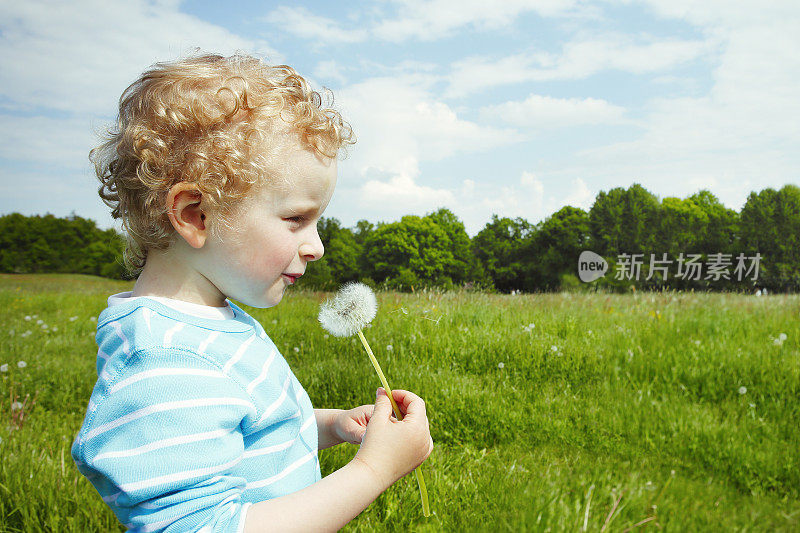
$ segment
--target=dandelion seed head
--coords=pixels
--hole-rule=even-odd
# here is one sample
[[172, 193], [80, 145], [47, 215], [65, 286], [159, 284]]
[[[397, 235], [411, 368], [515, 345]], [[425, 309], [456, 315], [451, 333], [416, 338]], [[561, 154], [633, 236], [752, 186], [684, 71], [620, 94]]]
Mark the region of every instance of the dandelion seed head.
[[29, 321], [31, 320], [31, 316], [27, 315], [24, 318], [24, 320]]
[[779, 334], [779, 338], [781, 341], [785, 341], [787, 339], [787, 335], [785, 333], [781, 333]]
[[13, 402], [11, 406], [12, 411], [18, 410], [22, 409], [23, 405], [22, 403], [17, 401], [18, 402]]
[[499, 369], [503, 369], [504, 368], [504, 364], [505, 363], [501, 362], [497, 364]]
[[19, 361], [17, 364], [18, 367], [21, 368], [25, 368], [27, 365], [28, 364], [24, 361]]
[[386, 350], [388, 351], [392, 351], [393, 350], [393, 346], [390, 344], [386, 346]]
[[742, 386], [738, 389], [738, 393], [741, 395], [742, 395], [746, 394], [747, 390], [748, 389], [744, 386]]
[[295, 353], [298, 353], [300, 351], [299, 347], [295, 346], [293, 349]]
[[347, 337], [353, 335], [370, 323], [377, 313], [377, 300], [372, 290], [363, 283], [349, 283], [344, 285], [336, 295], [322, 304], [318, 318], [323, 328], [336, 337]]
[[0, 372], [7, 372], [9, 367], [8, 368], [8, 364], [2, 364], [4, 365], [0, 365]]

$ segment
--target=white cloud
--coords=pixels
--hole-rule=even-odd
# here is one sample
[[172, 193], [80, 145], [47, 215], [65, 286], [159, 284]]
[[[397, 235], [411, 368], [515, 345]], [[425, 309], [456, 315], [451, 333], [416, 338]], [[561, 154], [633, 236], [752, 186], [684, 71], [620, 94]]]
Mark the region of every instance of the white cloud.
[[36, 1], [4, 2], [0, 11], [0, 94], [11, 101], [3, 106], [30, 110], [39, 107], [73, 113], [107, 116], [113, 113], [121, 91], [152, 63], [175, 58], [197, 47], [203, 50], [226, 53], [242, 50], [268, 55], [270, 60], [280, 60], [280, 56], [263, 41], [246, 40], [218, 26], [177, 11], [177, 2], [106, 2], [90, 1], [58, 3]]
[[552, 54], [540, 51], [527, 52], [499, 58], [487, 56], [473, 56], [454, 62], [451, 66], [447, 96], [458, 97], [487, 90], [494, 87], [515, 83], [535, 81], [571, 80], [584, 79], [599, 72], [607, 70], [618, 70], [639, 74], [665, 71], [692, 60], [712, 50], [715, 46], [712, 41], [682, 40], [671, 39], [657, 40], [653, 37], [644, 37], [645, 43], [636, 42], [630, 35], [610, 34], [590, 39], [583, 38], [568, 42], [559, 54]]
[[474, 153], [518, 141], [520, 137], [512, 130], [483, 126], [462, 118], [450, 107], [434, 98], [430, 89], [435, 78], [423, 75], [403, 75], [395, 77], [373, 78], [340, 90], [336, 96], [345, 119], [351, 123], [358, 138], [358, 143], [352, 150], [352, 156], [341, 165], [343, 176], [346, 169], [355, 169], [355, 175], [364, 176], [371, 169], [392, 174], [399, 174], [408, 169], [407, 162], [410, 158], [416, 161], [437, 161], [459, 153]]
[[409, 39], [428, 41], [440, 39], [451, 35], [455, 30], [468, 26], [481, 30], [492, 30], [508, 26], [522, 13], [533, 10], [543, 16], [552, 16], [571, 10], [577, 3], [573, 0], [508, 0], [501, 2], [487, 2], [483, 0], [401, 0], [396, 2], [400, 16], [383, 20], [372, 30], [376, 37], [397, 43]]
[[296, 36], [318, 42], [333, 43], [355, 43], [364, 41], [368, 36], [368, 32], [364, 29], [357, 29], [347, 30], [343, 28], [334, 20], [316, 15], [304, 7], [296, 7], [280, 6], [265, 16], [265, 21], [270, 23]]
[[314, 75], [322, 80], [328, 80], [336, 82], [340, 85], [344, 85], [347, 81], [347, 80], [343, 73], [343, 69], [335, 60], [325, 60], [318, 63], [313, 72]]
[[563, 201], [562, 206], [571, 206], [583, 209], [588, 211], [594, 201], [596, 194], [590, 190], [584, 181], [577, 177], [573, 182], [573, 187]]
[[85, 117], [53, 118], [40, 116], [30, 117], [10, 116], [0, 114], [0, 157], [11, 160], [26, 161], [37, 164], [45, 163], [73, 169], [81, 169], [88, 165], [88, 152], [95, 140], [92, 121]]
[[345, 29], [335, 20], [317, 15], [303, 7], [280, 6], [268, 14], [264, 20], [293, 35], [319, 43], [359, 43], [371, 39], [398, 43], [409, 40], [434, 41], [448, 37], [465, 28], [481, 31], [501, 29], [512, 25], [522, 13], [535, 12], [542, 16], [549, 17], [570, 13], [576, 14], [590, 12], [591, 8], [580, 5], [576, 0], [507, 0], [503, 2], [486, 2], [482, 0], [393, 0], [396, 13], [388, 15], [377, 6], [372, 6], [373, 19], [368, 23], [356, 16], [351, 17], [360, 27]]
[[483, 119], [490, 122], [497, 120], [525, 129], [533, 129], [538, 130], [591, 124], [616, 123], [621, 121], [625, 110], [602, 99], [588, 98], [574, 98], [564, 99], [532, 94], [523, 101], [510, 101], [498, 105], [488, 106], [480, 110], [480, 114]]
[[712, 75], [714, 84], [708, 93], [699, 97], [658, 98], [651, 100], [640, 123], [644, 133], [634, 140], [591, 149], [577, 154], [570, 171], [597, 181], [618, 181], [620, 176], [637, 176], [636, 180], [660, 195], [688, 195], [703, 187], [710, 188], [728, 207], [739, 209], [752, 189], [797, 181], [800, 157], [796, 148], [800, 143], [800, 107], [796, 95], [800, 93], [800, 57], [796, 52], [800, 46], [800, 12], [767, 21], [760, 11], [752, 6], [745, 13], [734, 7], [731, 13], [715, 13], [706, 4], [694, 4], [672, 8], [662, 4], [663, 12], [702, 24], [703, 32], [720, 36], [721, 53]]
[[454, 193], [446, 189], [438, 189], [429, 186], [417, 184], [415, 178], [419, 175], [418, 170], [414, 176], [407, 173], [398, 174], [385, 181], [372, 179], [366, 182], [360, 190], [360, 203], [362, 210], [379, 210], [381, 219], [388, 220], [395, 219], [407, 214], [423, 214], [443, 206], [453, 206], [455, 198]]

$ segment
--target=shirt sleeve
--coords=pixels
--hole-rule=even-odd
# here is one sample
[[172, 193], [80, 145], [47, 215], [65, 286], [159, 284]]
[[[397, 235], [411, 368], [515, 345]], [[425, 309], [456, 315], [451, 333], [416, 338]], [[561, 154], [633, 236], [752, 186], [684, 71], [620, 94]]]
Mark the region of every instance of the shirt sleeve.
[[182, 532], [193, 531], [242, 532], [248, 504], [241, 501], [247, 480], [231, 474], [231, 470], [242, 460], [244, 448], [241, 424], [256, 415], [256, 409], [246, 391], [215, 365], [194, 354], [176, 354], [164, 349], [165, 353], [148, 354], [117, 379], [109, 379], [100, 398], [87, 415], [82, 429], [73, 445], [72, 454], [78, 468], [91, 482], [122, 523], [131, 530], [146, 532]]

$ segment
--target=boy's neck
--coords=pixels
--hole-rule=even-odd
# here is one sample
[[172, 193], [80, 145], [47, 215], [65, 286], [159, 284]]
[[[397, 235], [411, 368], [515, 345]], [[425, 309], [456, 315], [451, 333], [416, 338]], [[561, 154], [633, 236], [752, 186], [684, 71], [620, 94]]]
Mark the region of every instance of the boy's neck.
[[225, 296], [207, 278], [176, 256], [174, 248], [167, 250], [149, 250], [145, 266], [137, 280], [132, 293], [132, 297], [143, 296], [159, 296], [214, 307], [225, 307]]

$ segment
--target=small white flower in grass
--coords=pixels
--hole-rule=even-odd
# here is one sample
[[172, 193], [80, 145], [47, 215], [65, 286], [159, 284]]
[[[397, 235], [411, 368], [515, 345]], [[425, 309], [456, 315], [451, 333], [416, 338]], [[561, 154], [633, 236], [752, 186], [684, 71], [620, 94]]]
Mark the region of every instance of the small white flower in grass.
[[93, 316], [91, 316], [90, 319], [90, 321], [95, 322], [97, 321], [97, 317]]
[[558, 346], [554, 345], [553, 346], [552, 344], [551, 349], [553, 352], [558, 352]]
[[35, 314], [33, 315], [32, 316], [33, 319], [37, 319], [38, 317], [39, 316]]
[[58, 331], [58, 327], [56, 326], [55, 325], [52, 329], [53, 332], [57, 332]]
[[393, 350], [393, 346], [390, 344], [386, 346], [386, 350], [388, 351], [392, 351]]
[[2, 364], [4, 365], [0, 365], [0, 372], [7, 372], [9, 367], [8, 368], [8, 364]]
[[36, 321], [37, 325], [41, 325], [43, 324], [43, 320], [40, 319]]
[[787, 335], [785, 333], [781, 333], [779, 334], [779, 338], [782, 342], [788, 339]]
[[29, 321], [31, 320], [31, 316], [27, 315], [24, 318], [24, 320]]
[[69, 319], [70, 322], [73, 322], [77, 320], [78, 318], [78, 316], [71, 316]]
[[12, 411], [14, 411], [22, 409], [23, 405], [22, 403], [17, 401], [18, 402], [13, 402], [11, 406]]
[[293, 349], [295, 353], [298, 353], [300, 351], [299, 347], [295, 346]]
[[273, 325], [277, 324], [278, 320], [277, 322], [277, 319], [273, 319], [272, 322]]
[[776, 338], [773, 340], [773, 344], [777, 346], [782, 346], [783, 342], [780, 338]]
[[348, 337], [354, 335], [374, 319], [377, 312], [377, 299], [369, 287], [360, 283], [348, 283], [331, 299], [322, 304], [318, 318], [323, 327], [331, 334], [338, 337]]
[[499, 369], [503, 369], [504, 368], [504, 364], [505, 363], [501, 362], [497, 364]]
[[47, 330], [49, 326], [46, 324], [42, 324], [41, 327], [43, 330]]
[[738, 393], [741, 395], [742, 395], [746, 394], [747, 390], [748, 389], [744, 386], [742, 386], [738, 389]]
[[699, 340], [695, 340], [694, 342], [696, 346], [699, 346], [701, 343], [701, 341]]
[[24, 361], [19, 361], [17, 364], [18, 367], [21, 368], [25, 368], [27, 365], [28, 364]]

